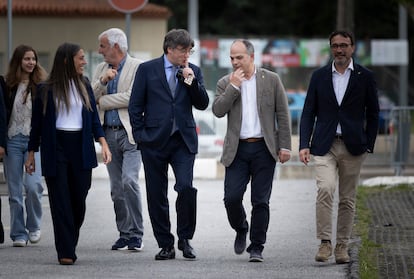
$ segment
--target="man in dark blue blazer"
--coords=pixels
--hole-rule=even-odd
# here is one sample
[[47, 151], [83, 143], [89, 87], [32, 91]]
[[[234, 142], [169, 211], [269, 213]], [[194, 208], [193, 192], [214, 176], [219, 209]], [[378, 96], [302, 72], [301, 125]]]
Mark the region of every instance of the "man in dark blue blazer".
[[183, 252], [183, 256], [188, 259], [195, 259], [196, 255], [189, 241], [194, 235], [196, 223], [196, 197], [197, 189], [193, 187], [193, 168], [198, 146], [196, 126], [192, 112], [193, 107], [200, 110], [205, 110], [209, 102], [208, 95], [204, 87], [202, 74], [200, 68], [188, 62], [189, 56], [193, 51], [194, 42], [187, 31], [182, 29], [173, 29], [166, 34], [163, 45], [164, 55], [150, 61], [140, 64], [136, 74], [132, 90], [128, 109], [134, 138], [141, 153], [144, 167], [146, 183], [148, 208], [154, 234], [161, 251], [155, 256], [155, 260], [166, 260], [175, 258], [174, 237], [171, 232], [171, 227], [169, 215], [168, 186], [168, 165], [171, 165], [176, 181], [174, 188], [178, 194], [176, 202], [178, 247]]
[[313, 73], [308, 89], [300, 124], [300, 160], [307, 165], [310, 160], [310, 154], [314, 155], [317, 190], [316, 211], [317, 237], [321, 242], [315, 261], [326, 262], [332, 254], [332, 221], [334, 194], [338, 183], [339, 197], [335, 255], [335, 259], [337, 264], [349, 262], [348, 244], [352, 229], [355, 210], [356, 187], [359, 181], [360, 170], [367, 153], [373, 152], [378, 129], [378, 121], [379, 107], [375, 80], [371, 71], [353, 62], [352, 56], [355, 49], [353, 34], [346, 31], [335, 31], [330, 35], [329, 39], [333, 62]]

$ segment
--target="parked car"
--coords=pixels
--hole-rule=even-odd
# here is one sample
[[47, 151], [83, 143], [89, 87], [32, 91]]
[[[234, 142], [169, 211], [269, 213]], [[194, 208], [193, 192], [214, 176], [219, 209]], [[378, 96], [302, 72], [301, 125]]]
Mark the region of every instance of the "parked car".
[[288, 104], [290, 112], [292, 123], [293, 124], [297, 124], [299, 123], [303, 108], [306, 96], [305, 93], [299, 92], [288, 92], [287, 94]]
[[204, 120], [200, 119], [196, 119], [197, 126], [198, 140], [198, 152], [199, 156], [206, 157], [217, 157], [221, 155], [224, 142], [223, 136], [218, 135], [208, 123]]
[[223, 146], [224, 142], [224, 137], [227, 123], [226, 122], [226, 117], [220, 118], [215, 117], [212, 111], [212, 105], [214, 98], [215, 93], [211, 90], [207, 90], [208, 95], [210, 100], [208, 108], [204, 111], [193, 109], [193, 113], [195, 121], [197, 126], [198, 140], [198, 156], [205, 157], [213, 157], [213, 158], [221, 156]]

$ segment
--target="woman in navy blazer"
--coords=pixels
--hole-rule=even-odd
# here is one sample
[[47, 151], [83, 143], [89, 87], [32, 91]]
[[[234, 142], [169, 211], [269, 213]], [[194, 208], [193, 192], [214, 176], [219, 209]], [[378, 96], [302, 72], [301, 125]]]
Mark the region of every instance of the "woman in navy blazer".
[[26, 170], [30, 175], [35, 169], [34, 153], [41, 148], [41, 162], [42, 174], [45, 178], [48, 189], [49, 200], [55, 235], [55, 242], [59, 263], [65, 265], [72, 265], [77, 259], [75, 252], [78, 241], [80, 228], [84, 220], [87, 194], [91, 184], [92, 168], [97, 167], [97, 162], [94, 139], [100, 142], [102, 146], [102, 155], [105, 164], [111, 162], [111, 156], [99, 118], [92, 90], [88, 80], [82, 76], [86, 64], [84, 52], [77, 44], [64, 43], [57, 49], [52, 70], [47, 81], [38, 88], [39, 93], [35, 100], [32, 115], [32, 125], [28, 147], [29, 155], [25, 165]]

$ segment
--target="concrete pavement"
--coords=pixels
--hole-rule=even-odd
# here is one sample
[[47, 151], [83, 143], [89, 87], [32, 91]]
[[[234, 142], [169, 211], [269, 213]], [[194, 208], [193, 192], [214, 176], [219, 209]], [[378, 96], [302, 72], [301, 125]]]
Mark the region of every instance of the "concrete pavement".
[[[110, 247], [117, 238], [112, 202], [110, 197], [108, 180], [95, 177], [88, 197], [86, 218], [80, 234], [80, 240], [77, 250], [78, 260], [74, 266], [60, 266], [57, 261], [53, 240], [53, 233], [47, 196], [43, 200], [44, 214], [42, 228], [42, 239], [40, 243], [22, 248], [14, 248], [9, 237], [9, 214], [7, 196], [1, 196], [3, 202], [2, 219], [5, 226], [5, 243], [0, 245], [0, 278], [182, 278], [323, 278], [347, 278], [347, 265], [336, 265], [332, 259], [329, 263], [317, 263], [313, 260], [319, 243], [315, 238], [315, 183], [312, 179], [294, 180], [275, 180], [271, 204], [271, 217], [267, 241], [263, 255], [266, 260], [262, 263], [248, 263], [248, 253], [236, 256], [233, 251], [233, 243], [235, 235], [228, 224], [223, 203], [223, 181], [212, 179], [198, 179], [193, 183], [198, 189], [198, 219], [197, 230], [192, 243], [198, 255], [196, 262], [183, 259], [181, 251], [177, 251], [177, 259], [166, 261], [155, 261], [154, 256], [159, 250], [154, 239], [144, 197], [144, 216], [145, 220], [144, 251], [135, 253], [111, 251]], [[172, 188], [174, 182], [170, 180], [170, 200], [172, 227], [175, 232], [175, 215], [174, 204], [176, 195]], [[246, 208], [250, 213], [250, 191], [245, 197]], [[145, 198], [145, 181], [139, 181]]]

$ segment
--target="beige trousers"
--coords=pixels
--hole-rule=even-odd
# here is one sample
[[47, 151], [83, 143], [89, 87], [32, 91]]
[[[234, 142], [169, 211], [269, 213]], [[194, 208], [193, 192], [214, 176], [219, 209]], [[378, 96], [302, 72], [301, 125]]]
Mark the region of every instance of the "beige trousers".
[[352, 230], [355, 211], [356, 188], [359, 182], [361, 167], [368, 153], [357, 156], [352, 155], [347, 151], [344, 142], [339, 139], [335, 139], [329, 152], [323, 156], [314, 156], [317, 189], [316, 208], [316, 221], [317, 239], [331, 240], [332, 236], [333, 209], [334, 195], [338, 184], [339, 196], [336, 239], [337, 243], [348, 243]]

